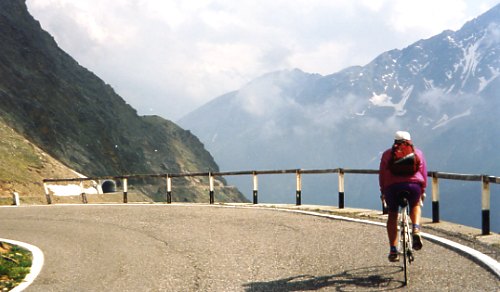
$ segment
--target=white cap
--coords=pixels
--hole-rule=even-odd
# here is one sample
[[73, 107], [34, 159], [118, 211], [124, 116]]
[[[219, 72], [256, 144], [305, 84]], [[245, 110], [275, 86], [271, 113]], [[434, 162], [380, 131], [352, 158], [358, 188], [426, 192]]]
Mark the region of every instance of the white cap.
[[395, 135], [395, 140], [409, 140], [407, 141], [411, 140], [411, 136], [409, 132], [403, 131], [397, 131]]

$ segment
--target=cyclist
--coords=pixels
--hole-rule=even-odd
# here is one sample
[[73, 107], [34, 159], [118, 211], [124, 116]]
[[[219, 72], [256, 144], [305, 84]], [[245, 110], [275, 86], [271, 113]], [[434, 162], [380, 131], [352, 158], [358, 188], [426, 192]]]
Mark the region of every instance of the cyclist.
[[[387, 231], [390, 247], [390, 252], [388, 258], [391, 262], [399, 261], [399, 254], [397, 249], [398, 235], [397, 229], [398, 221], [399, 194], [405, 191], [409, 194], [407, 198], [410, 208], [410, 218], [412, 222], [412, 227], [413, 249], [418, 250], [422, 249], [422, 239], [420, 235], [421, 200], [423, 200], [423, 196], [427, 183], [427, 168], [425, 159], [421, 150], [413, 147], [410, 133], [403, 131], [397, 131], [395, 135], [395, 140], [392, 148], [385, 151], [382, 155], [380, 163], [379, 176], [379, 181], [382, 198], [387, 203], [388, 213], [387, 226]], [[395, 171], [393, 166], [395, 158], [394, 149], [402, 144], [410, 145], [414, 155], [414, 171], [408, 172], [402, 174]]]

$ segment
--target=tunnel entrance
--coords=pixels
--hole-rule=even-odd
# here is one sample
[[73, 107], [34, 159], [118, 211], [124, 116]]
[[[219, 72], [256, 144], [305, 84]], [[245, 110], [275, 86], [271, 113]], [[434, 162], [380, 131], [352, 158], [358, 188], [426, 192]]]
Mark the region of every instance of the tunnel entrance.
[[107, 180], [102, 183], [102, 189], [103, 193], [111, 193], [116, 192], [116, 183], [114, 181], [110, 180]]

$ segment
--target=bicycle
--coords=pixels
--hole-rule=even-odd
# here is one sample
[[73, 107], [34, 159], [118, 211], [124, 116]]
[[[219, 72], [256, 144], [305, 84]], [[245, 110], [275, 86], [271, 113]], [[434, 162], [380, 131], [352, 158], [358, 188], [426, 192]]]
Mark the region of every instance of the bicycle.
[[[404, 281], [404, 285], [407, 286], [409, 282], [409, 265], [414, 261], [413, 248], [413, 240], [410, 227], [409, 218], [409, 204], [407, 198], [410, 192], [406, 191], [402, 191], [398, 194], [399, 200], [398, 204], [400, 209], [400, 214], [398, 217], [398, 225], [400, 234], [399, 239], [399, 250], [401, 251], [398, 253], [403, 255], [403, 263]], [[383, 207], [383, 214], [388, 214], [387, 205], [383, 196], [381, 196]]]
[[407, 198], [408, 192], [402, 192], [400, 195], [399, 205], [401, 209], [399, 220], [400, 235], [400, 239], [401, 252], [403, 255], [403, 261], [404, 283], [406, 287], [409, 283], [410, 278], [409, 271], [409, 266], [414, 260], [413, 249], [413, 245], [410, 226], [409, 219], [409, 206]]

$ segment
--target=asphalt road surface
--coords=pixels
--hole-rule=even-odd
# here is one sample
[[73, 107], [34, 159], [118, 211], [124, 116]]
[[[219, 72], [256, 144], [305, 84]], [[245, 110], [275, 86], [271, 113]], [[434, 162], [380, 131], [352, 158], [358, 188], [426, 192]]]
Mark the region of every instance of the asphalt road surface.
[[467, 257], [430, 242], [424, 242], [424, 248], [417, 253], [415, 262], [411, 266], [411, 280], [409, 288], [403, 287], [403, 274], [399, 263], [388, 263], [387, 256], [388, 249], [385, 229], [377, 226], [272, 210], [201, 205], [175, 205], [118, 205], [52, 206], [0, 208], [0, 237], [30, 243], [40, 248], [45, 256], [45, 263], [39, 277], [24, 291], [387, 291], [391, 290], [432, 291], [500, 291], [499, 278]]

